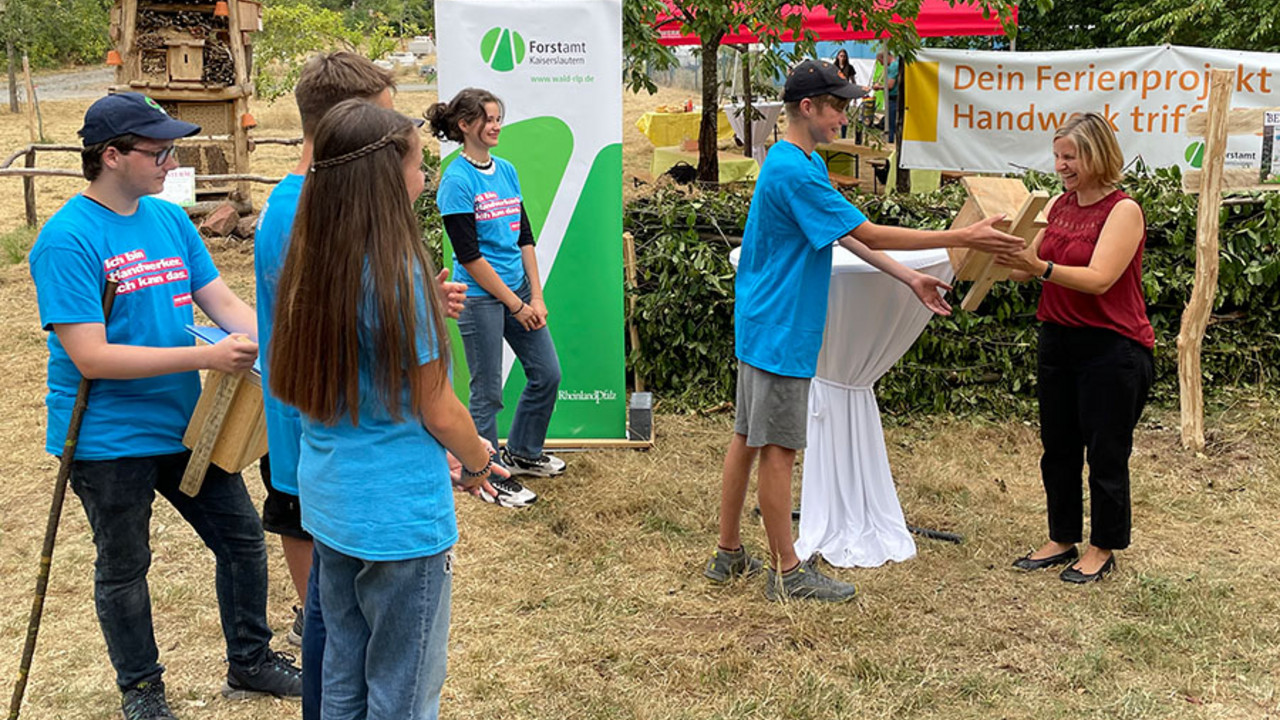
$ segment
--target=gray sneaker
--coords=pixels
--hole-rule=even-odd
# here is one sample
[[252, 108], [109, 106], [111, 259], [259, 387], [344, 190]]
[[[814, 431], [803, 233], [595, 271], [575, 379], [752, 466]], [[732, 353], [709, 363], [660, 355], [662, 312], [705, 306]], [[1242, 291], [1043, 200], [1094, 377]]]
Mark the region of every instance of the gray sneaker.
[[752, 556], [742, 547], [734, 551], [726, 551], [718, 547], [716, 551], [708, 561], [704, 569], [704, 576], [714, 583], [719, 584], [728, 583], [738, 576], [752, 577], [759, 573], [762, 568], [762, 562]]
[[177, 720], [166, 703], [164, 682], [155, 678], [154, 680], [140, 682], [124, 691], [122, 699], [122, 712], [125, 720]]
[[297, 606], [293, 606], [294, 619], [291, 627], [286, 636], [286, 639], [289, 644], [300, 647], [302, 643], [305, 622], [303, 608]]
[[817, 566], [818, 555], [816, 553], [791, 571], [779, 575], [774, 569], [770, 568], [767, 572], [765, 593], [767, 598], [772, 601], [787, 599], [810, 599], [828, 602], [842, 602], [850, 600], [855, 596], [856, 590], [853, 584], [841, 582], [822, 573]]

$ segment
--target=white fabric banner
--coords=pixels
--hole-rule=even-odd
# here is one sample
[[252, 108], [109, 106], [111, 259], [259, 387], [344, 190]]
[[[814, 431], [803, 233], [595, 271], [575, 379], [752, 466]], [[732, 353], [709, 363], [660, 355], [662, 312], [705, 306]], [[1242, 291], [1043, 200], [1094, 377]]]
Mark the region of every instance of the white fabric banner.
[[[1093, 111], [1106, 115], [1116, 131], [1127, 162], [1139, 159], [1153, 167], [1199, 168], [1203, 142], [1186, 134], [1187, 116], [1207, 109], [1209, 69], [1234, 69], [1237, 78], [1231, 106], [1238, 108], [1280, 107], [1280, 54], [1171, 46], [1151, 47], [1027, 53], [942, 50], [923, 50], [907, 72], [902, 158], [904, 167], [1006, 173], [1028, 168], [1052, 172], [1052, 137], [1057, 127], [1074, 113]], [[1232, 136], [1229, 142], [1226, 168], [1260, 168], [1262, 144], [1258, 136]]]
[[[523, 204], [536, 238], [536, 256], [562, 376], [549, 436], [560, 438], [625, 438], [626, 406], [622, 269], [622, 73], [621, 0], [436, 0], [439, 96], [445, 103], [468, 86], [489, 90], [504, 102], [502, 131], [494, 155], [511, 162], [518, 172]], [[525, 379], [509, 347], [504, 350], [504, 411], [498, 416], [500, 436], [505, 433]], [[466, 398], [469, 374], [457, 341], [454, 368], [455, 388]], [[442, 143], [443, 166], [457, 158], [457, 144]]]

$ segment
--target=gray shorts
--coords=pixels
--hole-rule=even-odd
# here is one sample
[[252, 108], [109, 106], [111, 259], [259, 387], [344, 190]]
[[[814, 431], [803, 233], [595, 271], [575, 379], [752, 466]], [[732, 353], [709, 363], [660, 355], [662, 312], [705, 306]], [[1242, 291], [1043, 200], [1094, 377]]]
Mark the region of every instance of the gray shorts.
[[777, 375], [739, 361], [737, 381], [735, 432], [747, 438], [747, 446], [755, 448], [771, 445], [797, 450], [806, 448], [807, 415], [810, 378], [799, 378]]

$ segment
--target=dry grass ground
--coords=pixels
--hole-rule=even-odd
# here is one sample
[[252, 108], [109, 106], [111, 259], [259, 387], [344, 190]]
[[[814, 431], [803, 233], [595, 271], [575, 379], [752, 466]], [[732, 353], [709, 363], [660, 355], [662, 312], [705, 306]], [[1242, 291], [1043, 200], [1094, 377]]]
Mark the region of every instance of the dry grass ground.
[[[1176, 417], [1152, 410], [1138, 433], [1133, 465], [1136, 537], [1114, 577], [1095, 587], [1066, 587], [1050, 573], [1022, 575], [1007, 564], [1041, 539], [1044, 527], [1035, 429], [1027, 424], [925, 418], [885, 432], [903, 506], [912, 523], [963, 532], [963, 546], [921, 541], [917, 559], [877, 569], [835, 571], [861, 588], [858, 600], [843, 606], [766, 603], [758, 581], [711, 589], [700, 578], [700, 567], [714, 544], [720, 461], [731, 429], [728, 417], [660, 417], [654, 451], [575, 454], [564, 478], [533, 483], [544, 499], [530, 510], [514, 512], [459, 498], [460, 541], [454, 590], [450, 666], [443, 704], [446, 717], [615, 719], [718, 718], [1135, 719], [1280, 717], [1280, 564], [1274, 549], [1280, 541], [1280, 413], [1269, 403], [1247, 398], [1211, 418], [1216, 440], [1206, 457], [1189, 456], [1177, 448]], [[43, 452], [45, 351], [27, 266], [0, 266], [0, 550], [0, 688], [15, 678], [56, 462]], [[225, 669], [213, 589], [211, 557], [167, 503], [158, 502], [152, 524], [154, 562], [150, 577], [157, 633], [171, 699], [183, 720], [252, 720], [298, 716], [297, 705], [278, 701], [230, 703], [216, 695]], [[23, 717], [74, 720], [116, 718], [118, 698], [91, 602], [93, 546], [83, 511], [72, 496], [64, 512], [46, 614]], [[270, 619], [283, 634], [295, 600], [276, 540], [270, 540]], [[247, 244], [213, 243], [214, 257], [236, 291], [252, 297], [251, 252]], [[77, 128], [83, 103], [46, 111], [46, 121], [64, 142]], [[296, 117], [282, 105], [255, 110], [265, 129], [285, 134]], [[21, 223], [17, 182], [0, 197], [1, 229]], [[41, 207], [47, 215], [79, 184], [43, 181]], [[287, 171], [291, 153], [264, 148], [257, 160], [263, 173]], [[430, 98], [402, 95], [398, 104], [419, 111]], [[760, 549], [764, 534], [747, 522], [747, 543]], [[0, 144], [16, 146], [11, 122], [0, 126]], [[256, 499], [263, 494], [255, 469], [245, 479]]]

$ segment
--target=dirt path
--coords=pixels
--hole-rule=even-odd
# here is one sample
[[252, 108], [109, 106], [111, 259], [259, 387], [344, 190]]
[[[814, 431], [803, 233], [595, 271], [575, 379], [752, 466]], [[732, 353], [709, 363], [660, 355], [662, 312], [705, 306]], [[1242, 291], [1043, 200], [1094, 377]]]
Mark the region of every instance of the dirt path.
[[[105, 94], [108, 86], [115, 82], [115, 69], [108, 66], [80, 68], [75, 70], [36, 74], [33, 79], [36, 89], [36, 97], [42, 101], [78, 99], [97, 97]], [[19, 77], [19, 100], [25, 102], [26, 92]]]

